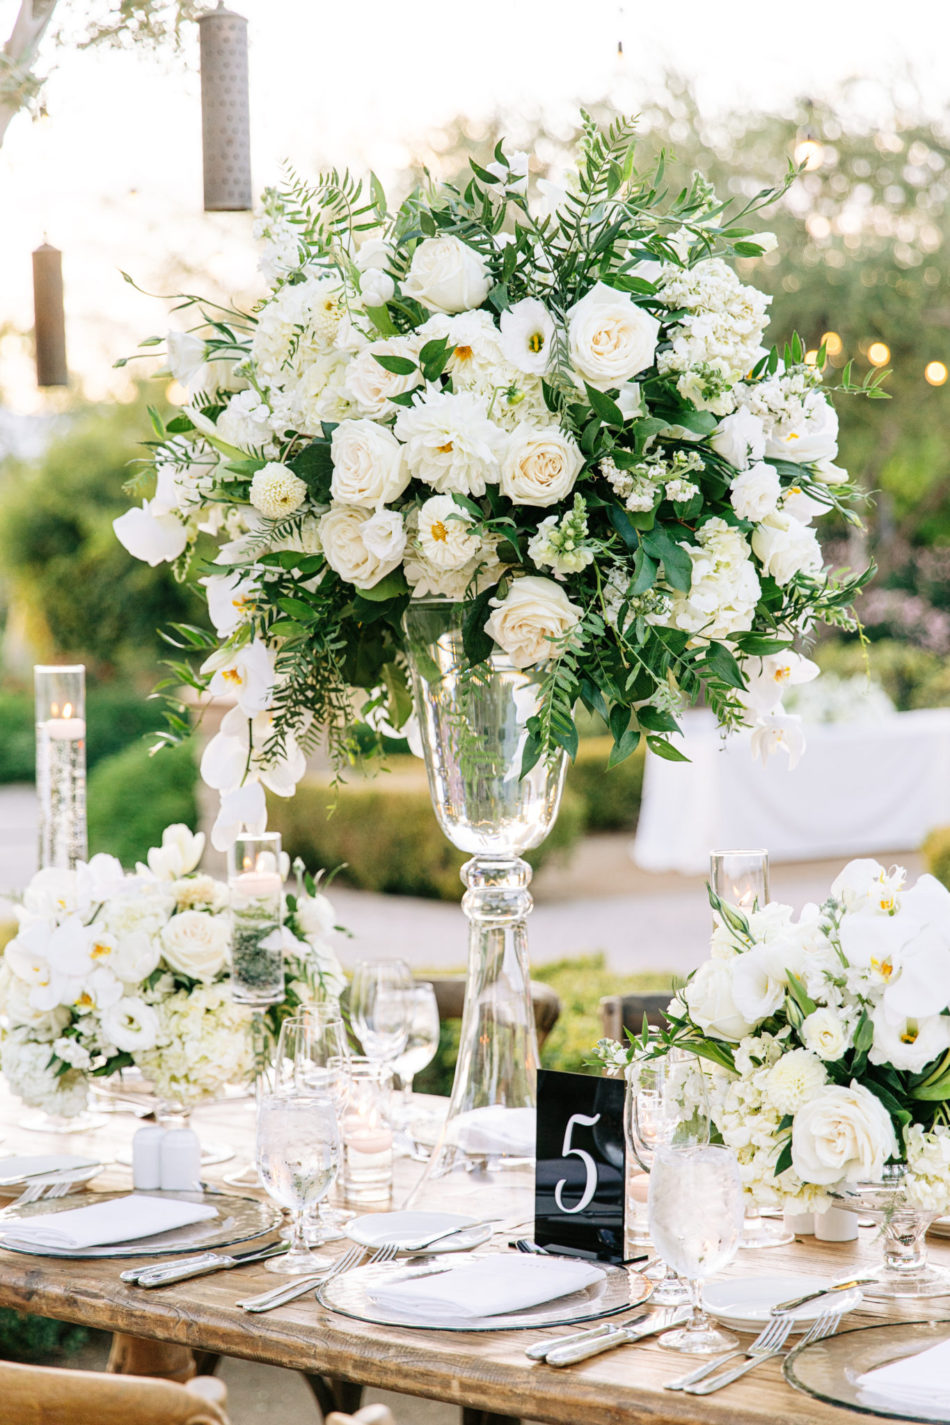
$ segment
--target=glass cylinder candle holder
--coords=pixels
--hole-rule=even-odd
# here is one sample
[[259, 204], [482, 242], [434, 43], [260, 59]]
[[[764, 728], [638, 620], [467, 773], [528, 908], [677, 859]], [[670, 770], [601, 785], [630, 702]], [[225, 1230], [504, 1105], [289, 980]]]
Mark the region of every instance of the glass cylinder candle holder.
[[36, 719], [36, 783], [39, 806], [38, 862], [40, 869], [51, 867], [70, 869], [87, 858], [85, 715], [85, 668], [81, 665], [35, 666], [34, 671]]
[[748, 850], [713, 850], [710, 855], [710, 878], [712, 890], [721, 900], [747, 914], [755, 909], [760, 909], [769, 901], [769, 860], [767, 850], [759, 848]]
[[344, 1162], [344, 1193], [347, 1206], [382, 1209], [390, 1206], [393, 1184], [393, 1133], [387, 1116], [387, 1105], [391, 1090], [392, 1075], [386, 1067], [364, 1058], [353, 1056], [348, 1060], [346, 1098], [342, 1114], [342, 1131]]
[[284, 995], [282, 928], [283, 882], [281, 874], [281, 840], [279, 832], [265, 832], [239, 835], [229, 853], [229, 888], [232, 929], [231, 942], [231, 982], [233, 998], [238, 1002], [261, 1008], [282, 1000]]

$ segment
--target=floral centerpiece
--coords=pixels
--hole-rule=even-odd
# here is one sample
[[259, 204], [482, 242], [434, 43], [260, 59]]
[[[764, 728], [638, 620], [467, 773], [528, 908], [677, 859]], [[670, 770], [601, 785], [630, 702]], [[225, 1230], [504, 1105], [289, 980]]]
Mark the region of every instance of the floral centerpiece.
[[[98, 855], [73, 870], [45, 869], [34, 875], [18, 908], [18, 934], [5, 946], [0, 974], [0, 998], [5, 1016], [0, 1065], [13, 1091], [28, 1104], [70, 1118], [83, 1110], [92, 1080], [138, 1067], [160, 1100], [186, 1108], [251, 1075], [252, 1053], [249, 1012], [232, 1001], [228, 981], [229, 914], [227, 886], [197, 870], [204, 846], [204, 834], [192, 835], [185, 826], [171, 826], [132, 875], [112, 856]], [[273, 1023], [300, 1003], [337, 998], [346, 982], [327, 937], [333, 929], [333, 907], [308, 876], [295, 895], [288, 895], [284, 936], [286, 999], [268, 1011]]]
[[304, 772], [306, 750], [324, 733], [338, 762], [350, 757], [355, 707], [378, 726], [404, 727], [410, 712], [402, 616], [410, 601], [434, 595], [466, 606], [465, 651], [474, 666], [500, 648], [518, 668], [545, 667], [539, 711], [530, 718], [523, 767], [577, 749], [576, 703], [604, 717], [614, 737], [612, 763], [632, 753], [643, 736], [655, 753], [678, 758], [668, 739], [682, 704], [703, 695], [725, 728], [756, 724], [759, 747], [791, 749], [797, 732], [781, 708], [781, 689], [818, 671], [795, 650], [816, 620], [844, 623], [861, 578], [835, 577], [824, 567], [814, 521], [833, 509], [853, 520], [853, 489], [837, 458], [837, 418], [823, 385], [824, 352], [809, 362], [797, 337], [780, 353], [762, 346], [770, 298], [739, 280], [731, 260], [764, 254], [776, 240], [746, 224], [781, 188], [739, 205], [720, 201], [699, 174], [679, 192], [664, 186], [662, 171], [637, 172], [633, 124], [620, 119], [605, 133], [585, 117], [578, 161], [563, 190], [531, 177], [529, 156], [497, 150], [488, 168], [475, 163], [464, 186], [429, 185], [390, 210], [380, 185], [331, 171], [311, 187], [295, 178], [266, 196], [259, 224], [267, 289], [252, 311], [239, 312], [186, 296], [179, 305], [195, 325], [143, 344], [167, 347], [167, 369], [190, 388], [189, 402], [166, 424], [157, 416], [153, 457], [131, 487], [144, 501], [115, 521], [118, 537], [136, 558], [200, 571], [216, 636], [180, 627], [180, 647], [205, 654], [199, 670], [175, 664], [173, 679], [237, 699], [203, 756], [202, 775], [223, 797], [214, 844], [265, 824], [264, 788], [289, 796]]
[[[746, 1189], [760, 1206], [820, 1210], [863, 1185], [899, 1181], [907, 1202], [929, 1215], [950, 1211], [950, 891], [928, 874], [906, 889], [904, 869], [861, 858], [844, 867], [822, 906], [808, 905], [797, 919], [789, 906], [773, 902], [746, 914], [713, 896], [717, 920], [710, 956], [677, 992], [667, 1013], [671, 1029], [643, 1051], [662, 1053], [673, 1042], [694, 1051], [712, 1064], [712, 1115], [723, 1142], [736, 1151]], [[603, 1040], [599, 1052], [607, 1063], [624, 1064], [634, 1051]]]

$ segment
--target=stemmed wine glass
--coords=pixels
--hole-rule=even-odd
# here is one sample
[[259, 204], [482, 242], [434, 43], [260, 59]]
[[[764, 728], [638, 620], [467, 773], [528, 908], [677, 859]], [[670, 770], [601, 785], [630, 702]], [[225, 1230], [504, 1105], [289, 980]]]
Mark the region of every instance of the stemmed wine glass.
[[365, 1057], [380, 1065], [390, 1065], [406, 1049], [409, 1036], [409, 993], [413, 986], [413, 977], [408, 965], [400, 959], [359, 961], [355, 967], [350, 987], [350, 1008], [353, 1027], [360, 1040]]
[[[282, 1023], [274, 1066], [274, 1087], [276, 1092], [288, 1091], [325, 1096], [333, 1103], [339, 1120], [346, 1097], [349, 1054], [346, 1030], [337, 1008], [332, 1006], [306, 1005]], [[309, 1212], [306, 1235], [310, 1247], [341, 1239], [341, 1229], [348, 1215], [342, 1217], [329, 1208], [325, 1198], [321, 1198], [315, 1212]]]
[[425, 982], [415, 982], [405, 994], [408, 1007], [408, 1029], [406, 1046], [391, 1063], [399, 1093], [398, 1101], [394, 1106], [394, 1115], [402, 1125], [407, 1125], [412, 1117], [412, 1085], [414, 1076], [430, 1063], [438, 1049], [440, 1029], [439, 1011], [433, 986]]
[[286, 1254], [269, 1259], [265, 1265], [270, 1271], [295, 1275], [312, 1272], [320, 1266], [320, 1259], [308, 1248], [305, 1235], [305, 1216], [308, 1209], [324, 1197], [337, 1177], [341, 1156], [341, 1143], [335, 1103], [327, 1095], [290, 1088], [282, 1092], [262, 1095], [258, 1113], [257, 1158], [262, 1182], [269, 1196], [280, 1206], [290, 1211], [292, 1220], [290, 1248]]

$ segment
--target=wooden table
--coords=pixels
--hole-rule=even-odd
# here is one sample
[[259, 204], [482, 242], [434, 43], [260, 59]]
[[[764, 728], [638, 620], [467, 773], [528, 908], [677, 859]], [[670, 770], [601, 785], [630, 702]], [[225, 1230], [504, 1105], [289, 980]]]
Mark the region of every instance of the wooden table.
[[[274, 1286], [276, 1278], [257, 1265], [148, 1292], [122, 1284], [118, 1261], [64, 1261], [0, 1251], [0, 1305], [150, 1339], [253, 1360], [468, 1407], [467, 1419], [477, 1420], [480, 1412], [559, 1425], [677, 1425], [700, 1421], [720, 1425], [848, 1425], [877, 1418], [826, 1405], [791, 1389], [782, 1379], [779, 1362], [771, 1361], [719, 1394], [703, 1399], [663, 1391], [661, 1383], [689, 1369], [690, 1358], [670, 1353], [652, 1343], [623, 1348], [583, 1364], [560, 1370], [526, 1361], [523, 1348], [540, 1338], [540, 1332], [463, 1333], [398, 1329], [357, 1322], [321, 1308], [311, 1295], [267, 1315], [249, 1316], [234, 1307], [237, 1299]], [[789, 1247], [741, 1254], [730, 1275], [784, 1272], [818, 1272], [837, 1277], [851, 1275], [874, 1259], [873, 1229], [862, 1229], [858, 1243], [822, 1244], [807, 1238]], [[20, 1105], [0, 1089], [0, 1130], [7, 1135], [0, 1152], [80, 1151], [78, 1140], [52, 1140], [17, 1129]], [[203, 1109], [197, 1117], [202, 1134], [230, 1138], [249, 1151], [253, 1117], [244, 1105]], [[849, 1327], [885, 1320], [950, 1317], [950, 1298], [917, 1304], [868, 1304], [846, 1320]], [[80, 1146], [103, 1154], [129, 1141], [137, 1123], [118, 1114]], [[95, 1188], [129, 1187], [129, 1171], [116, 1166], [96, 1179]], [[932, 1255], [950, 1264], [950, 1246], [932, 1240]], [[413, 1425], [411, 1407], [399, 1425]], [[233, 1163], [207, 1173], [222, 1175]], [[328, 1261], [340, 1249], [327, 1248]]]

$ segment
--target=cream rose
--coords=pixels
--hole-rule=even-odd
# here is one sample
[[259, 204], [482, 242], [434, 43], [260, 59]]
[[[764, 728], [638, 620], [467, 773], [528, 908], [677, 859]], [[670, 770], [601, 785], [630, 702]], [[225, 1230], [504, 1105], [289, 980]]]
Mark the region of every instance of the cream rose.
[[654, 359], [660, 324], [653, 316], [635, 304], [628, 295], [600, 282], [568, 311], [568, 340], [570, 359], [575, 370], [592, 386], [601, 390], [618, 387], [651, 365]]
[[833, 1061], [841, 1057], [850, 1045], [851, 1039], [850, 1029], [837, 1011], [828, 1007], [819, 1007], [805, 1018], [799, 1030], [804, 1046], [824, 1061]]
[[393, 501], [404, 491], [411, 477], [403, 459], [403, 448], [390, 431], [369, 419], [355, 419], [341, 422], [334, 430], [331, 439], [331, 455], [333, 466], [331, 497], [339, 503], [373, 509]]
[[493, 612], [485, 624], [486, 631], [510, 658], [516, 668], [531, 667], [549, 657], [553, 651], [551, 641], [558, 639], [577, 623], [581, 616], [581, 609], [569, 601], [561, 586], [551, 579], [537, 576], [525, 576], [514, 581], [504, 599], [492, 599]]
[[778, 505], [781, 489], [778, 475], [773, 466], [761, 461], [740, 472], [731, 482], [730, 502], [739, 518], [758, 522], [772, 514]]
[[376, 526], [370, 532], [370, 542], [367, 544], [365, 526], [377, 516], [362, 508], [343, 504], [333, 506], [321, 519], [320, 536], [327, 563], [340, 577], [362, 589], [371, 588], [398, 566], [402, 553], [398, 540], [389, 538], [386, 545], [388, 557], [381, 557], [368, 546], [374, 542], [379, 549], [378, 539], [373, 539], [374, 531], [378, 537], [386, 533]]
[[453, 235], [434, 238], [425, 238], [415, 249], [407, 276], [402, 285], [403, 294], [414, 298], [431, 310], [452, 314], [479, 307], [485, 301], [491, 286], [491, 276], [484, 258], [475, 250]]
[[173, 917], [164, 928], [161, 935], [162, 955], [167, 965], [173, 970], [206, 983], [211, 983], [225, 967], [230, 936], [228, 917], [211, 915], [198, 911], [186, 911]]
[[416, 367], [410, 372], [397, 373], [389, 371], [376, 360], [376, 356], [393, 357], [415, 362], [417, 353], [414, 344], [407, 338], [397, 337], [371, 343], [356, 355], [346, 368], [343, 385], [346, 394], [356, 407], [360, 415], [376, 420], [390, 416], [397, 408], [390, 404], [391, 398], [414, 388], [422, 382], [421, 371]]
[[738, 1041], [750, 1034], [755, 1026], [741, 1014], [736, 1005], [733, 993], [733, 961], [711, 960], [701, 965], [682, 991], [690, 1016], [696, 1025], [712, 1037]]
[[556, 426], [545, 427], [521, 423], [509, 438], [501, 467], [500, 486], [503, 493], [516, 504], [544, 507], [561, 501], [570, 493], [584, 463], [583, 455], [573, 439]]
[[847, 1182], [880, 1181], [884, 1164], [899, 1149], [890, 1117], [880, 1100], [853, 1079], [850, 1087], [828, 1086], [822, 1089], [796, 1113], [792, 1129], [792, 1167], [803, 1182], [826, 1186]]

